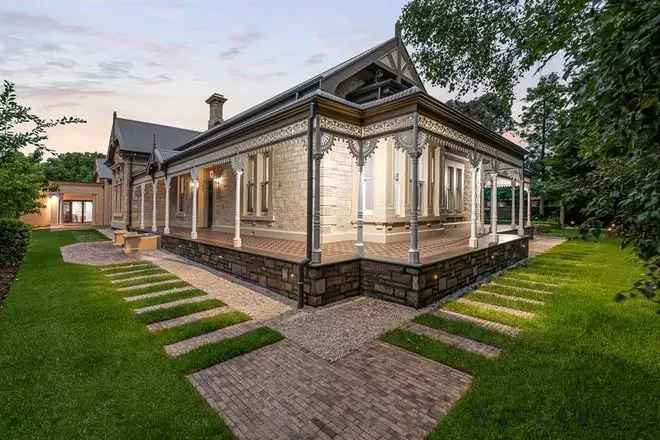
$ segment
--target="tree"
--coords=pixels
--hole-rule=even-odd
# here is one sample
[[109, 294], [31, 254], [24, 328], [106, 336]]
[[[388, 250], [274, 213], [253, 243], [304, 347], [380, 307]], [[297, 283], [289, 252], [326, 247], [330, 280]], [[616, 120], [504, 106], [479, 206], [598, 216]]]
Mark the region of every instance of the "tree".
[[[65, 117], [53, 120], [45, 120], [31, 113], [31, 109], [17, 103], [14, 84], [4, 80], [0, 98], [0, 216], [17, 217], [23, 214], [35, 212], [40, 208], [39, 196], [46, 183], [45, 177], [42, 169], [39, 165], [44, 153], [49, 150], [45, 144], [47, 137], [47, 129], [55, 126], [86, 122], [79, 118]], [[34, 150], [28, 155], [24, 154], [22, 150], [29, 148]]]
[[70, 181], [93, 182], [94, 167], [96, 158], [105, 158], [104, 154], [89, 152], [70, 152], [68, 153], [58, 154], [48, 159], [42, 165], [44, 169], [45, 178], [50, 181]]
[[638, 286], [648, 296], [654, 295], [658, 285], [652, 276], [660, 274], [660, 122], [660, 77], [657, 73], [660, 62], [660, 25], [660, 2], [623, 0], [489, 0], [467, 3], [461, 0], [412, 0], [404, 7], [401, 19], [402, 33], [425, 77], [434, 84], [461, 91], [480, 87], [498, 94], [509, 92], [522, 76], [560, 54], [564, 59], [563, 77], [567, 82], [567, 106], [558, 134], [560, 140], [547, 173], [552, 187], [563, 190], [562, 197], [567, 200], [584, 198], [581, 212], [586, 218], [585, 225], [613, 224], [622, 236], [624, 245], [632, 245], [640, 257], [649, 262], [650, 278]]
[[479, 122], [486, 127], [498, 133], [503, 133], [514, 128], [514, 122], [511, 113], [512, 98], [508, 97], [503, 99], [494, 93], [487, 93], [468, 101], [463, 101], [456, 99], [447, 101], [447, 105], [459, 111], [473, 119]]

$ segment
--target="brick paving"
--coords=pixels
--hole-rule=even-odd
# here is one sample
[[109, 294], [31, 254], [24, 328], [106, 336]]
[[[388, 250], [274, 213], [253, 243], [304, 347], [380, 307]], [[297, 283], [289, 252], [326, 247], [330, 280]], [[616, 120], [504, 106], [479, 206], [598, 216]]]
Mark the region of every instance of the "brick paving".
[[168, 320], [149, 324], [147, 327], [149, 331], [154, 332], [180, 326], [205, 318], [215, 316], [219, 314], [228, 312], [229, 308], [223, 306], [191, 314]]
[[526, 319], [531, 319], [535, 317], [535, 314], [530, 312], [520, 310], [508, 307], [502, 306], [471, 300], [464, 298], [460, 298], [455, 301], [468, 305], [478, 307], [495, 311], [505, 313]]
[[433, 313], [442, 318], [460, 320], [469, 322], [487, 329], [495, 331], [512, 336], [517, 336], [520, 331], [520, 329], [503, 324], [462, 314], [448, 310], [439, 310]]
[[445, 344], [478, 354], [488, 358], [494, 358], [500, 355], [502, 349], [464, 337], [412, 322], [406, 325], [404, 328], [414, 333], [420, 334], [439, 341]]
[[166, 309], [174, 307], [185, 304], [189, 304], [196, 303], [209, 300], [214, 299], [212, 296], [204, 295], [195, 297], [182, 299], [169, 302], [141, 308], [135, 309], [134, 313], [138, 314], [142, 314], [150, 312], [156, 310]]
[[366, 439], [422, 439], [433, 428], [470, 386], [472, 378], [466, 374], [389, 345], [376, 341], [334, 363], [327, 362], [289, 341], [285, 340], [188, 376], [194, 386], [221, 415], [240, 439]]

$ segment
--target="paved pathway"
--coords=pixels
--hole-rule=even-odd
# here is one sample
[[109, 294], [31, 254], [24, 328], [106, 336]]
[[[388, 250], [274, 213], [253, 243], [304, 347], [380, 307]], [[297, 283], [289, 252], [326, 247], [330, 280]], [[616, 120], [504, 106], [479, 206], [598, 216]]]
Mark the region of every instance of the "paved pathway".
[[469, 375], [380, 342], [372, 342], [335, 363], [328, 362], [303, 349], [291, 341], [285, 340], [278, 343], [191, 375], [191, 382], [213, 407], [221, 413], [228, 424], [241, 439], [365, 439], [379, 439], [424, 438], [472, 383]]
[[105, 241], [101, 242], [85, 242], [64, 246], [60, 248], [61, 254], [65, 262], [70, 263], [98, 266], [119, 263], [126, 263], [137, 260], [135, 258], [125, 255], [121, 247], [116, 247], [110, 242]]

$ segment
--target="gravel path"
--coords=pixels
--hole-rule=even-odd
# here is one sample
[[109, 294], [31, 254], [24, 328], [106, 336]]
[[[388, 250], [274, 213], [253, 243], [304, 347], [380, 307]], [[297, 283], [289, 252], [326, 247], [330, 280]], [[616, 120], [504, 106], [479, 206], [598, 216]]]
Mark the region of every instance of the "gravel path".
[[61, 253], [64, 261], [68, 263], [81, 264], [99, 266], [120, 263], [127, 263], [136, 261], [136, 259], [125, 255], [121, 247], [116, 247], [111, 242], [104, 241], [100, 242], [92, 242], [80, 243], [64, 246], [60, 248]]

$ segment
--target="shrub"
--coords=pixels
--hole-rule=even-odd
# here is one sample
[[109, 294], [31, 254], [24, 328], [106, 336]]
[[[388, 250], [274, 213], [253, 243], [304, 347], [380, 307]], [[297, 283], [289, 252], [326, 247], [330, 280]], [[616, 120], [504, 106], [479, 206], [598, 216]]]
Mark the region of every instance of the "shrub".
[[26, 253], [30, 237], [30, 227], [19, 220], [13, 219], [0, 219], [0, 267], [18, 267], [21, 263]]

